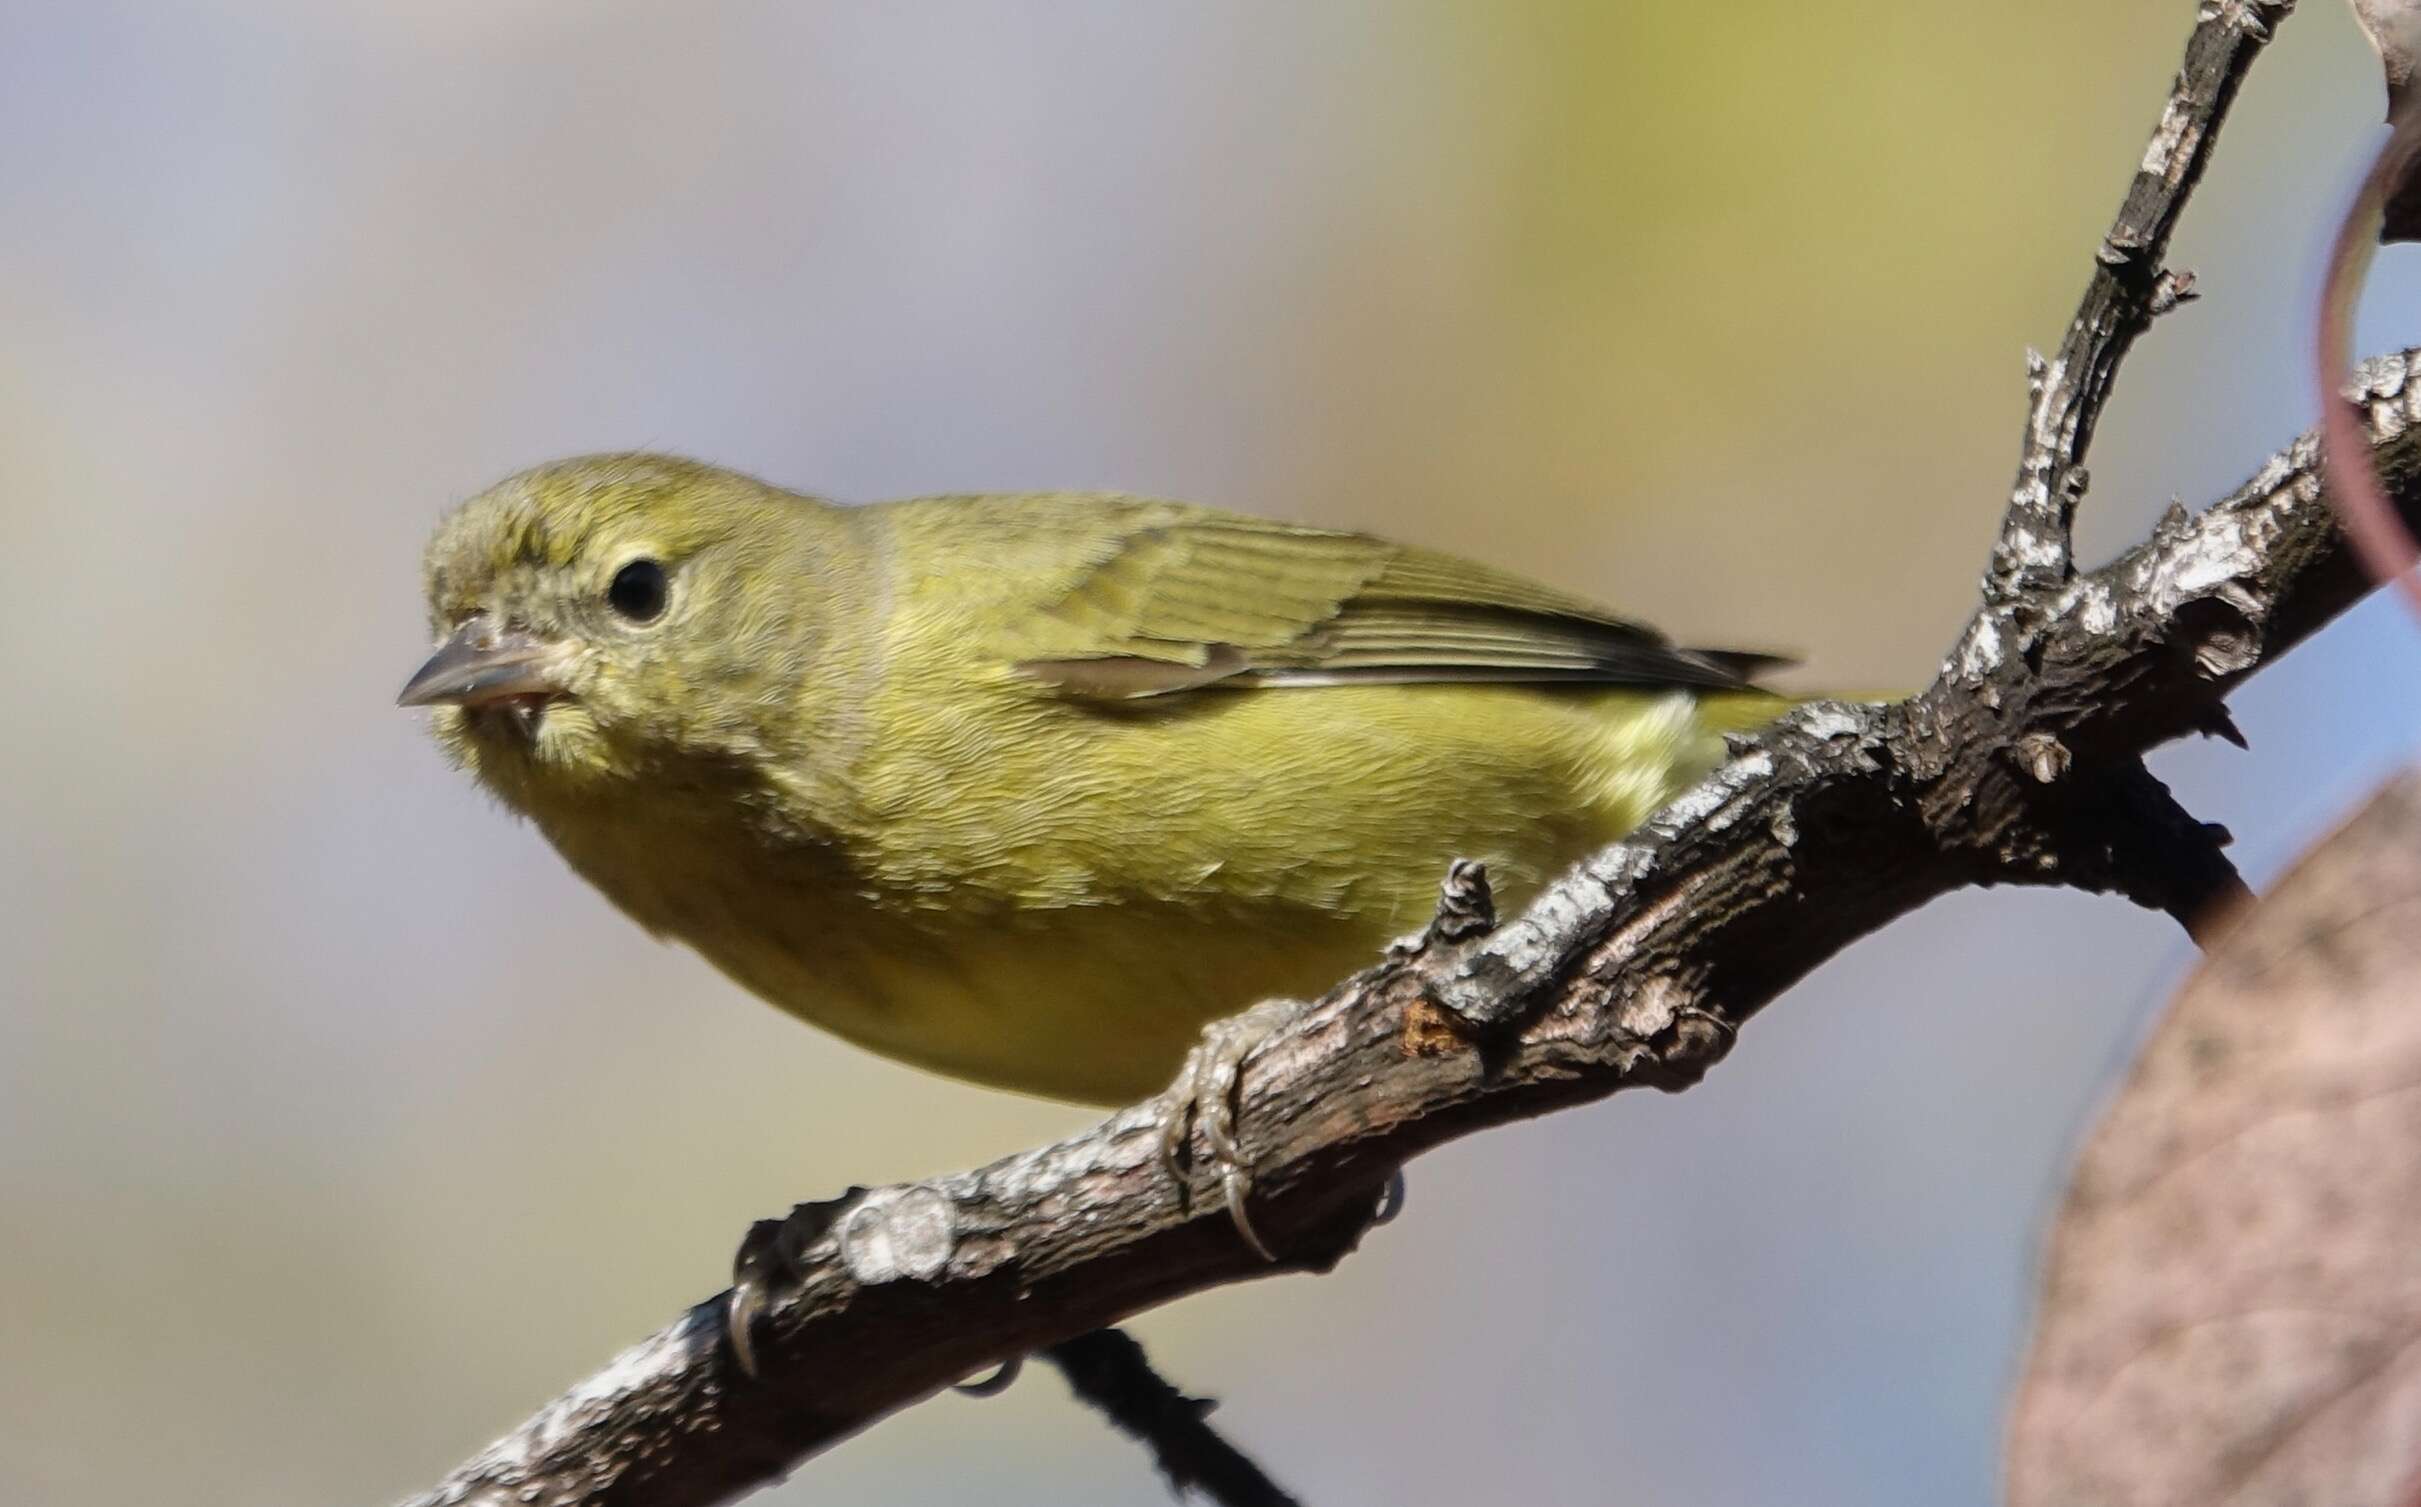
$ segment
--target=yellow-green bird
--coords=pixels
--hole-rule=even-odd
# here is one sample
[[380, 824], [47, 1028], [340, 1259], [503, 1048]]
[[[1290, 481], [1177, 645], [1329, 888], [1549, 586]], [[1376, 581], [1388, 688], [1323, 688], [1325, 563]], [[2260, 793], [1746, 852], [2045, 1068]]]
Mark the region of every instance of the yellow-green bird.
[[425, 584], [437, 650], [399, 699], [435, 707], [435, 736], [484, 785], [537, 825], [575, 870], [653, 934], [678, 939], [770, 1002], [874, 1051], [986, 1084], [1079, 1101], [1121, 1103], [1163, 1088], [1210, 1023], [1259, 1002], [1317, 994], [1426, 921], [1450, 860], [1481, 859], [1508, 903], [1632, 826], [1722, 757], [1721, 733], [1767, 720], [1786, 703], [1746, 683], [1764, 656], [1677, 648], [1649, 628], [1507, 572], [1384, 540], [1119, 494], [944, 496], [845, 508], [681, 458], [623, 453], [569, 460], [517, 474], [454, 511], [428, 547]]

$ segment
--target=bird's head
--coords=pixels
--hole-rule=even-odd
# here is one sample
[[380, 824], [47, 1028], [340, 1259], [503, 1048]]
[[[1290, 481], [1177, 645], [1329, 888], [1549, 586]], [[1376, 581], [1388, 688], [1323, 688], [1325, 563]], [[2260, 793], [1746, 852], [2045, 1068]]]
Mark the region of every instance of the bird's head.
[[784, 738], [820, 634], [817, 532], [835, 510], [734, 473], [671, 457], [626, 453], [568, 460], [522, 472], [461, 505], [440, 526], [425, 555], [425, 585], [436, 650], [402, 690], [399, 704], [434, 708], [433, 732], [452, 755], [511, 803], [527, 810], [548, 796], [610, 795], [619, 787], [692, 783], [712, 766], [750, 761]]

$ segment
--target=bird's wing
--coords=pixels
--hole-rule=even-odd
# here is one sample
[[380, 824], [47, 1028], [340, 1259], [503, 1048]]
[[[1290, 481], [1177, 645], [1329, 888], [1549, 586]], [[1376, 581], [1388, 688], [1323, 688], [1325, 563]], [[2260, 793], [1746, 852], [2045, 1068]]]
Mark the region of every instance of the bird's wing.
[[1514, 682], [1740, 689], [1758, 669], [1784, 662], [1768, 655], [1678, 648], [1646, 625], [1618, 618], [1590, 603], [1476, 563], [1375, 538], [1167, 505], [1135, 505], [1132, 522], [1044, 608], [1052, 644], [1078, 650], [1022, 659], [1020, 669], [1070, 695], [1123, 701], [1206, 688], [1289, 687], [1359, 683]]

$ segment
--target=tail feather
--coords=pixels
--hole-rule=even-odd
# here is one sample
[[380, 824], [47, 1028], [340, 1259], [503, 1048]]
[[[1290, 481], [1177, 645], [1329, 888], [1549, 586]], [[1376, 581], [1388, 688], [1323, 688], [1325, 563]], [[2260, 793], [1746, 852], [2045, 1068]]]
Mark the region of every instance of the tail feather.
[[1691, 657], [1711, 665], [1743, 682], [1749, 682], [1771, 671], [1792, 667], [1799, 662], [1794, 657], [1757, 651], [1721, 649], [1692, 648], [1685, 651]]

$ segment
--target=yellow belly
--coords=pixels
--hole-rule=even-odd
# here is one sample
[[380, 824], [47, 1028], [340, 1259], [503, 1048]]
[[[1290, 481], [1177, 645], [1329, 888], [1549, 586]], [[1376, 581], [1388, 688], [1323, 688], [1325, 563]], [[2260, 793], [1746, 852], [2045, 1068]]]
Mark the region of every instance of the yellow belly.
[[1309, 998], [1376, 959], [1387, 942], [1426, 923], [1447, 863], [1460, 856], [1488, 861], [1502, 904], [1516, 906], [1567, 864], [1629, 827], [1713, 761], [1719, 744], [1688, 697], [1441, 687], [1414, 696], [1346, 690], [1249, 694], [1178, 720], [1089, 727], [1068, 740], [1029, 726], [1023, 742], [941, 758], [904, 746], [897, 768], [940, 773], [876, 786], [886, 817], [849, 849], [693, 841], [696, 821], [633, 810], [615, 822], [541, 823], [575, 867], [649, 929], [684, 941], [742, 985], [797, 1016], [885, 1055], [995, 1086], [1080, 1102], [1122, 1103], [1165, 1087], [1206, 1023], [1271, 998]]
[[759, 938], [702, 952], [743, 986], [824, 1029], [887, 1056], [974, 1081], [1060, 1099], [1105, 1104], [1134, 1100], [1166, 1086], [1205, 1023], [1269, 998], [1308, 998], [1376, 959], [1389, 936], [1351, 916], [1268, 914], [1256, 924], [1217, 924], [1162, 906], [1049, 911], [985, 926], [957, 922], [900, 929], [869, 918], [830, 929], [812, 953]]

